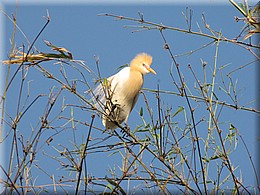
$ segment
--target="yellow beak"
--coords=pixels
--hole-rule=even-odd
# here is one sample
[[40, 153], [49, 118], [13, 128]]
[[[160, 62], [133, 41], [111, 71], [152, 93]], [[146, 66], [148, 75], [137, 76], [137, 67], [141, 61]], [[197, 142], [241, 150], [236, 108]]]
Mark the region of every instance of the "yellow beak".
[[154, 71], [156, 70], [154, 70], [150, 67], [146, 66], [146, 69], [150, 72], [154, 74], [158, 74]]

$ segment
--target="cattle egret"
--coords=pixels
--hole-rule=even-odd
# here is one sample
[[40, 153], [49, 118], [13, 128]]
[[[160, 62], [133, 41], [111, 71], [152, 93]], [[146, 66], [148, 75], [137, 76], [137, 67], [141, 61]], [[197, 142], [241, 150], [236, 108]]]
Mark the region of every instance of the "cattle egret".
[[114, 130], [123, 122], [127, 123], [129, 115], [136, 103], [141, 89], [144, 81], [143, 76], [148, 73], [157, 74], [150, 66], [152, 62], [152, 56], [145, 53], [140, 53], [131, 61], [130, 66], [126, 67], [121, 70], [116, 74], [111, 76], [108, 78], [103, 80], [99, 86], [94, 90], [95, 101], [95, 105], [102, 113], [102, 122], [106, 130]]

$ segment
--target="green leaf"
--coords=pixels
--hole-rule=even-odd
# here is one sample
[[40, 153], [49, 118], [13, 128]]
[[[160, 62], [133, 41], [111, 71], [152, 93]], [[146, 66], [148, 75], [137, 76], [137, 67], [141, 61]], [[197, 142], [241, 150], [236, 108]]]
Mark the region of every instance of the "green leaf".
[[220, 70], [230, 65], [231, 65], [231, 63], [227, 63], [227, 64], [220, 66], [219, 70]]
[[235, 130], [236, 128], [235, 127], [231, 122], [230, 125], [229, 130]]
[[231, 138], [235, 136], [236, 136], [236, 132], [234, 132], [227, 135], [229, 136], [227, 137]]
[[141, 113], [139, 113], [142, 118], [143, 116], [143, 108], [141, 106], [140, 112]]
[[103, 78], [103, 84], [106, 88], [108, 86], [108, 82], [107, 78]]
[[139, 128], [137, 132], [143, 132], [150, 131], [151, 127], [150, 123], [149, 125], [148, 123], [146, 126], [140, 129]]
[[184, 107], [180, 106], [179, 105], [179, 109], [174, 113], [172, 117], [174, 117], [184, 110]]
[[118, 70], [119, 70], [129, 66], [129, 64], [126, 64], [122, 65], [115, 69]]

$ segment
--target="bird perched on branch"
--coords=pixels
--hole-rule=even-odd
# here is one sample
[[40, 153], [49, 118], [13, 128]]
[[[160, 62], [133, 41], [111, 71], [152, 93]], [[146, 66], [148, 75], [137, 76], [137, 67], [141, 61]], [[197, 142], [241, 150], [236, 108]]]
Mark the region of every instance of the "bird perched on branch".
[[94, 91], [94, 95], [95, 105], [98, 110], [102, 112], [102, 122], [104, 126], [107, 130], [113, 130], [117, 128], [119, 124], [123, 122], [127, 123], [128, 118], [130, 113], [135, 105], [139, 96], [139, 93], [143, 85], [144, 80], [143, 77], [145, 74], [150, 73], [156, 74], [156, 72], [150, 67], [152, 62], [152, 56], [145, 53], [140, 53], [131, 61], [130, 66], [124, 68], [117, 73], [118, 74], [113, 75], [106, 79], [103, 79], [99, 85]]

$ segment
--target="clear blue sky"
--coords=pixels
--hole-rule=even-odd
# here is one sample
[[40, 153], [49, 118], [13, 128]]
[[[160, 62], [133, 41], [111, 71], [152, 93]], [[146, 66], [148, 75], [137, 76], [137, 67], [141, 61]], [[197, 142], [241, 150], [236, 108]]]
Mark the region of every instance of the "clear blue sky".
[[[234, 7], [229, 4], [198, 4], [186, 2], [186, 4], [158, 4], [154, 5], [134, 4], [129, 5], [115, 4], [64, 4], [60, 3], [54, 4], [42, 4], [19, 3], [17, 8], [17, 23], [31, 43], [46, 21], [44, 17], [48, 11], [52, 20], [34, 45], [38, 50], [50, 52], [49, 48], [42, 41], [47, 40], [57, 46], [64, 47], [72, 52], [74, 59], [84, 60], [91, 69], [96, 70], [94, 56], [99, 56], [101, 73], [103, 77], [107, 77], [117, 72], [116, 68], [129, 62], [138, 52], [147, 52], [153, 56], [153, 62], [152, 66], [158, 75], [149, 74], [145, 78], [144, 88], [156, 89], [159, 83], [162, 90], [177, 92], [169, 74], [172, 62], [167, 51], [163, 49], [163, 41], [158, 30], [153, 30], [131, 33], [136, 28], [124, 28], [124, 26], [138, 25], [129, 21], [116, 21], [112, 18], [96, 15], [103, 13], [108, 13], [137, 18], [139, 11], [143, 13], [146, 20], [174, 27], [186, 28], [185, 20], [182, 14], [186, 10], [186, 6], [190, 7], [193, 11], [192, 29], [198, 30], [196, 23], [197, 21], [204, 33], [211, 33], [204, 28], [201, 18], [203, 13], [211, 28], [217, 31], [221, 31], [224, 36], [231, 39], [238, 35], [244, 24], [240, 22], [235, 22], [234, 16], [242, 17]], [[231, 122], [238, 129], [245, 142], [256, 165], [256, 129], [256, 114], [247, 111], [235, 110], [223, 107], [219, 119], [223, 131], [227, 131]], [[211, 79], [211, 68], [214, 62], [215, 46], [210, 46], [193, 54], [175, 58], [181, 66], [182, 73], [185, 77], [185, 81], [195, 96], [199, 94], [193, 89], [195, 81], [186, 64], [191, 64], [199, 79], [203, 81], [203, 73], [200, 60], [207, 61], [209, 83]], [[256, 63], [232, 74], [233, 79], [237, 82], [239, 105], [256, 108]], [[250, 62], [254, 59], [250, 52], [234, 44], [224, 42], [220, 43], [217, 66], [229, 65], [222, 71], [224, 76], [231, 71]], [[174, 55], [181, 54], [194, 50], [210, 42], [210, 39], [167, 30], [165, 34]], [[68, 129], [55, 139], [52, 146], [48, 146], [42, 142], [39, 148], [38, 164], [49, 173], [57, 175], [57, 179], [62, 172], [52, 163], [41, 151], [54, 155], [58, 155], [53, 148], [59, 148], [58, 143], [73, 150], [72, 130]], [[230, 157], [234, 167], [241, 169], [244, 185], [255, 185], [252, 168], [240, 138], [237, 148]], [[88, 163], [88, 171], [97, 177], [103, 175], [120, 160], [120, 156], [109, 156], [105, 158], [100, 154], [89, 156]], [[36, 126], [37, 122], [46, 105], [47, 97], [43, 97], [31, 110], [31, 115], [26, 115], [19, 129], [25, 140], [30, 136], [31, 128]], [[50, 82], [37, 71], [33, 69], [28, 76], [26, 82], [30, 81], [30, 95], [29, 102], [39, 94], [48, 93], [54, 82]], [[2, 20], [4, 27], [2, 58], [7, 59], [13, 27], [12, 23], [1, 13]], [[17, 102], [17, 91], [21, 79], [16, 79], [12, 85], [7, 98], [7, 113], [15, 117]], [[173, 110], [177, 110], [179, 106], [187, 107], [185, 100], [174, 95], [162, 95], [163, 105], [171, 105]], [[144, 99], [140, 98], [129, 119], [129, 126], [133, 129], [142, 122], [138, 114], [141, 107], [145, 107]], [[228, 96], [218, 88], [223, 86], [220, 72], [218, 72], [215, 91], [220, 101], [232, 103]], [[199, 106], [196, 112], [197, 121], [203, 116], [208, 120], [209, 114], [200, 103], [192, 102], [193, 107]], [[66, 103], [78, 103], [67, 92], [60, 97], [59, 105], [56, 109], [56, 113], [60, 112], [63, 96]], [[75, 117], [83, 121], [90, 121], [90, 113], [76, 110], [74, 112]], [[78, 143], [86, 141], [86, 130], [81, 126], [76, 129]], [[3, 10], [10, 16], [16, 12], [15, 4], [8, 4], [4, 2]], [[16, 41], [17, 48], [23, 44], [27, 47], [27, 42], [20, 32], [16, 32]], [[156, 99], [154, 94], [146, 93], [152, 108], [156, 110]], [[59, 67], [47, 62], [44, 67], [59, 75]], [[199, 127], [199, 134], [203, 137], [208, 128], [206, 122]], [[79, 77], [77, 73], [68, 71], [67, 73], [72, 80]], [[183, 128], [185, 124], [183, 117], [179, 117], [177, 122]], [[102, 128], [100, 118], [96, 118], [94, 125]], [[38, 184], [43, 184], [44, 179], [49, 182], [47, 177], [43, 175]], [[82, 93], [87, 89], [81, 85], [77, 90]], [[177, 71], [173, 68], [173, 74], [178, 82]], [[10, 145], [6, 142], [5, 151], [10, 151]], [[92, 78], [86, 73], [87, 79], [91, 84]], [[62, 114], [69, 116], [70, 109]], [[143, 115], [149, 120], [147, 110]], [[50, 136], [54, 132], [46, 133], [46, 137]], [[35, 174], [42, 174], [35, 169]], [[4, 156], [3, 149], [0, 157]], [[228, 84], [228, 77], [224, 79]], [[238, 177], [240, 172], [236, 171]], [[56, 87], [60, 86], [55, 82]], [[16, 70], [13, 66], [12, 71]], [[252, 5], [256, 4], [255, 0]]]

